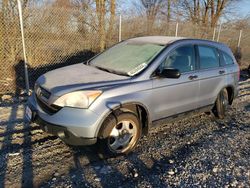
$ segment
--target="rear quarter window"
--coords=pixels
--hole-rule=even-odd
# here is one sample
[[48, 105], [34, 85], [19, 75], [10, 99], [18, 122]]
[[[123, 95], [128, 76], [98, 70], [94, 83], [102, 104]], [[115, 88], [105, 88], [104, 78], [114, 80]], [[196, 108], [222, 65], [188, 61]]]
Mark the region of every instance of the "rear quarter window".
[[219, 67], [219, 59], [217, 50], [215, 48], [206, 46], [198, 46], [198, 49], [200, 61], [200, 69], [205, 69]]
[[224, 52], [221, 52], [222, 59], [221, 64], [223, 66], [227, 65], [231, 65], [235, 63], [234, 62], [231, 56]]

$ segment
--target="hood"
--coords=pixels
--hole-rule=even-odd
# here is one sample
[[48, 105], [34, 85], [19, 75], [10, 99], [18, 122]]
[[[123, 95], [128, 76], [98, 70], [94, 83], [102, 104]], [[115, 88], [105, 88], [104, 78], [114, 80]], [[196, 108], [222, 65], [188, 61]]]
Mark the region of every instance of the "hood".
[[104, 71], [103, 71], [91, 66], [88, 66], [82, 63], [78, 64], [68, 66], [50, 71], [44, 74], [38, 78], [37, 83], [38, 84], [42, 87], [48, 90], [52, 93], [56, 94], [56, 93], [60, 95], [60, 94], [65, 93], [76, 90], [96, 87], [111, 84], [110, 82], [127, 80], [130, 78], [128, 77], [114, 74]]

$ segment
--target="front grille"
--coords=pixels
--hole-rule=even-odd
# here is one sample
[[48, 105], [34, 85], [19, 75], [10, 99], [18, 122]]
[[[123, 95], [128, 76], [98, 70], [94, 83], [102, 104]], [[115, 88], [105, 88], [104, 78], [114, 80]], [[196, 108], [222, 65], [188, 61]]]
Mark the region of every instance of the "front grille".
[[51, 93], [45, 89], [40, 86], [38, 87], [37, 87], [35, 91], [37, 96], [39, 96], [41, 98], [45, 98], [47, 101], [50, 97]]
[[47, 105], [45, 102], [36, 95], [37, 102], [41, 109], [45, 112], [50, 115], [52, 115], [59, 111], [61, 108], [61, 107], [54, 105], [50, 105], [52, 106]]
[[57, 112], [61, 109], [61, 107], [51, 104], [53, 105], [49, 105], [48, 102], [48, 101], [51, 95], [51, 93], [47, 90], [37, 84], [36, 86], [35, 84], [35, 94], [37, 101], [38, 104], [42, 110], [48, 114], [52, 115]]

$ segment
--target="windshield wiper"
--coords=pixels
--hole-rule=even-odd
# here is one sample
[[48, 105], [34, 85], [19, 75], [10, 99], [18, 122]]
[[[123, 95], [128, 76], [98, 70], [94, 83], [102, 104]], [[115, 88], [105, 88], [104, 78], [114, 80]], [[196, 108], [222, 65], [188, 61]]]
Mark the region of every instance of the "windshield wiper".
[[112, 73], [119, 75], [125, 76], [129, 76], [129, 74], [125, 72], [119, 71], [114, 70], [101, 67], [97, 66], [95, 66], [96, 68], [107, 72]]

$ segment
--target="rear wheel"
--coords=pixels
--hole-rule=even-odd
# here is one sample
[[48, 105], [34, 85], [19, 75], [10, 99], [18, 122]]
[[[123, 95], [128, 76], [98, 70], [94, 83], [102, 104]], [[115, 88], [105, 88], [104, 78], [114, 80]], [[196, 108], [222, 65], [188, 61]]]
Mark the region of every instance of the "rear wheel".
[[141, 129], [140, 124], [138, 118], [135, 114], [128, 112], [121, 112], [121, 113], [115, 116], [114, 115], [110, 115], [104, 122], [101, 130], [100, 131], [98, 141], [98, 146], [100, 147], [100, 151], [105, 157], [116, 156], [122, 154], [126, 154], [132, 151], [135, 147], [141, 135]]
[[220, 119], [223, 119], [225, 116], [229, 106], [228, 94], [226, 89], [223, 89], [219, 94], [216, 100], [215, 105], [213, 109], [213, 112], [216, 117]]

